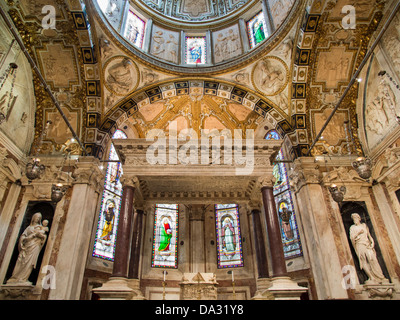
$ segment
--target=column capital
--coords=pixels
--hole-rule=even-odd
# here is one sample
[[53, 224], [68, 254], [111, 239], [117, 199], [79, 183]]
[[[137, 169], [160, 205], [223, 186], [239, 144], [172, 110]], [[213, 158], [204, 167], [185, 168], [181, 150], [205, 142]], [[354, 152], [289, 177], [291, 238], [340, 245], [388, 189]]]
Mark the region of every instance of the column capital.
[[76, 164], [75, 163], [75, 168], [72, 174], [74, 180], [73, 184], [88, 184], [94, 186], [95, 189], [101, 189], [103, 186], [104, 174], [100, 168], [100, 161], [94, 157], [90, 156], [88, 157], [80, 157]]
[[254, 200], [250, 200], [246, 205], [246, 209], [248, 213], [248, 214], [252, 214], [255, 210], [261, 211], [261, 201]]
[[258, 178], [258, 182], [261, 190], [262, 189], [267, 187], [271, 188], [273, 187], [276, 181], [275, 177], [272, 175], [266, 175]]
[[123, 174], [120, 179], [120, 181], [123, 187], [128, 187], [126, 186], [137, 188], [139, 187], [139, 180], [137, 176]]

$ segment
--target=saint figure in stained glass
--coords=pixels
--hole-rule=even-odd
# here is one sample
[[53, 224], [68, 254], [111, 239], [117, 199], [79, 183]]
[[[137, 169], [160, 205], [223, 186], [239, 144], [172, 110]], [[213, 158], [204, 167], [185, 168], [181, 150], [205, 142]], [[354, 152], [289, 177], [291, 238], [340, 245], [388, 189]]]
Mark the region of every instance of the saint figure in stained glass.
[[261, 42], [265, 39], [265, 33], [264, 31], [263, 22], [259, 20], [258, 20], [254, 23], [253, 28], [253, 33], [256, 45], [257, 44]]
[[216, 212], [216, 224], [217, 248], [218, 268], [223, 268], [242, 267], [243, 265], [242, 246], [241, 241], [239, 217], [238, 206], [235, 204], [220, 204], [215, 206]]
[[172, 230], [170, 224], [170, 222], [167, 217], [162, 220], [162, 224], [160, 228], [161, 229], [160, 240], [160, 244], [158, 250], [159, 251], [169, 251], [170, 249], [170, 243], [172, 236]]
[[235, 233], [231, 218], [229, 217], [225, 217], [222, 224], [223, 227], [221, 231], [221, 236], [223, 240], [223, 248], [228, 252], [234, 252], [236, 248]]
[[[292, 198], [287, 170], [285, 163], [278, 161], [285, 160], [283, 150], [280, 150], [276, 158], [277, 162], [273, 169], [273, 174], [276, 180], [273, 191], [277, 208], [277, 212], [279, 216], [284, 254], [285, 258], [287, 259], [303, 255], [302, 254], [302, 248], [296, 220], [294, 206]], [[265, 139], [270, 140], [279, 140], [281, 139], [278, 133], [274, 129], [266, 135]]]
[[[96, 257], [113, 261], [115, 249], [117, 229], [122, 196], [122, 185], [120, 181], [120, 177], [122, 173], [121, 165], [118, 161], [119, 159], [113, 144], [111, 144], [109, 156], [110, 161], [107, 166], [106, 175], [100, 211], [99, 213], [98, 226], [94, 245], [93, 256]], [[116, 130], [113, 136], [113, 139], [125, 139], [128, 137], [120, 130]]]
[[100, 237], [103, 240], [110, 241], [113, 229], [115, 216], [115, 211], [114, 213], [115, 207], [115, 201], [111, 199], [107, 199], [106, 209], [103, 214], [104, 214], [104, 224], [102, 229], [102, 233]]
[[155, 209], [154, 224], [154, 232], [152, 256], [152, 267], [171, 268], [177, 268], [178, 265], [177, 260], [178, 257], [177, 252], [178, 248], [177, 244], [178, 240], [178, 205], [164, 204], [158, 204]]
[[247, 30], [250, 42], [251, 49], [252, 48], [253, 48], [263, 41], [265, 40], [268, 35], [266, 29], [266, 24], [264, 15], [262, 11], [255, 16], [247, 22]]

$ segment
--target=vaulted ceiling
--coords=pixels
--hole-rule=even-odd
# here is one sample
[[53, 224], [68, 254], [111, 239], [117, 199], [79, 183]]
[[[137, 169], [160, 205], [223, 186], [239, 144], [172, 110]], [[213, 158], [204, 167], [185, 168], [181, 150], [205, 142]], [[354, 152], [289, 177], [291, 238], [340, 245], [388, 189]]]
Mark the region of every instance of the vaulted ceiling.
[[[5, 6], [24, 43], [61, 105], [64, 113], [84, 144], [88, 154], [103, 158], [108, 141], [117, 128], [124, 130], [130, 137], [144, 138], [150, 129], [170, 129], [171, 123], [176, 122], [178, 130], [182, 128], [193, 128], [197, 133], [202, 129], [253, 129], [262, 133], [274, 128], [283, 136], [294, 157], [303, 156], [330, 114], [364, 56], [374, 36], [387, 16], [393, 1], [301, 0], [296, 8], [263, 48], [249, 58], [239, 58], [236, 64], [230, 61], [225, 69], [186, 72], [170, 70], [160, 61], [155, 66], [145, 58], [145, 54], [127, 47], [115, 33], [108, 27], [91, 1], [67, 0], [42, 0], [38, 1], [22, 0], [18, 1], [8, 0]], [[347, 154], [348, 139], [344, 121], [349, 122], [354, 143], [354, 151], [361, 150], [357, 127], [356, 103], [358, 96], [358, 83], [352, 89], [314, 149], [312, 154], [319, 154], [325, 151], [335, 154]], [[36, 104], [36, 138], [38, 138], [47, 120], [53, 120], [53, 128], [48, 132], [42, 152], [57, 153], [71, 134], [38, 80], [37, 76], [33, 73]], [[125, 88], [110, 80], [110, 72], [117, 66], [123, 66], [126, 62], [130, 67], [130, 86]], [[41, 25], [42, 12], [37, 11], [45, 5], [51, 5], [57, 8], [56, 29], [43, 29]], [[353, 4], [358, 11], [356, 29], [344, 29], [342, 25], [343, 14], [341, 10], [345, 4]]]

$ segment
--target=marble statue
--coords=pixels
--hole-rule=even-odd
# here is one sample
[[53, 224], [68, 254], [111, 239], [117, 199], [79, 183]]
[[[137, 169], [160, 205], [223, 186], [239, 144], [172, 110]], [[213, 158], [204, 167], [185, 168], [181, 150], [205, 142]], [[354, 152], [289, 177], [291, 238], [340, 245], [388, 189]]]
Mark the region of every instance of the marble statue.
[[20, 237], [18, 243], [19, 254], [13, 272], [12, 276], [7, 282], [7, 284], [26, 284], [31, 285], [28, 279], [33, 270], [36, 266], [39, 254], [40, 253], [47, 238], [46, 232], [49, 231], [47, 219], [42, 222], [42, 215], [38, 212], [33, 215], [29, 226], [24, 231]]
[[374, 241], [372, 237], [366, 224], [361, 222], [361, 219], [358, 213], [353, 213], [351, 217], [354, 223], [350, 228], [350, 239], [358, 257], [360, 265], [360, 268], [364, 270], [368, 277], [368, 280], [364, 283], [368, 284], [379, 283], [388, 283], [388, 280], [384, 276], [381, 268], [377, 259], [376, 254], [374, 247]]

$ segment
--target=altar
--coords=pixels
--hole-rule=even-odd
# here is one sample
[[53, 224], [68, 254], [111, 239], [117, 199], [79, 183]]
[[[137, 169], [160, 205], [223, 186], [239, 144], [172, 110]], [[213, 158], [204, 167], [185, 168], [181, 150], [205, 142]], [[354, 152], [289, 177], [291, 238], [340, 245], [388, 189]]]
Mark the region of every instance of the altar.
[[216, 280], [216, 275], [212, 273], [199, 273], [184, 273], [182, 280], [180, 284], [181, 289], [180, 293], [181, 297], [180, 296], [181, 300], [217, 300], [217, 288], [218, 284]]

